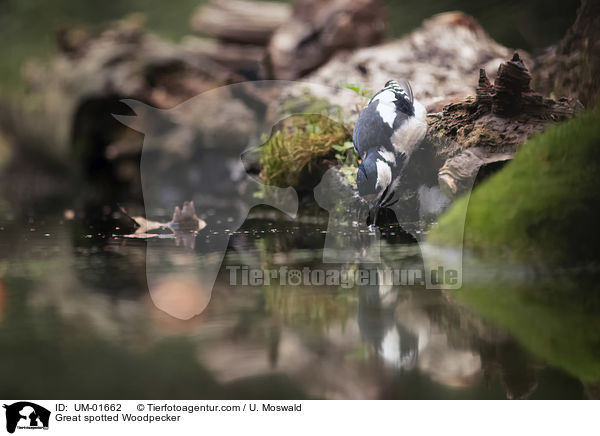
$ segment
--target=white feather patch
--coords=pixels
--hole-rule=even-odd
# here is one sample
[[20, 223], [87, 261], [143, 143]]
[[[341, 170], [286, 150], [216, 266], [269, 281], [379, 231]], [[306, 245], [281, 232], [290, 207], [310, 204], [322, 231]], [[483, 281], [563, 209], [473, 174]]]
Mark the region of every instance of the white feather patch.
[[374, 97], [373, 101], [379, 101], [379, 104], [377, 106], [377, 110], [382, 119], [392, 128], [396, 117], [396, 107], [394, 102], [396, 101], [396, 96], [392, 90], [385, 90]]
[[394, 153], [391, 152], [386, 150], [380, 150], [378, 152], [384, 160], [390, 164], [394, 163], [395, 161], [395, 157]]
[[382, 160], [378, 159], [376, 162], [377, 172], [377, 176], [376, 187], [381, 188], [385, 188], [391, 184], [392, 178], [390, 165], [386, 162]]
[[415, 116], [409, 118], [394, 132], [391, 141], [397, 153], [403, 153], [407, 156], [410, 157], [415, 148], [424, 138], [427, 131], [426, 110], [424, 106], [415, 100], [414, 103]]

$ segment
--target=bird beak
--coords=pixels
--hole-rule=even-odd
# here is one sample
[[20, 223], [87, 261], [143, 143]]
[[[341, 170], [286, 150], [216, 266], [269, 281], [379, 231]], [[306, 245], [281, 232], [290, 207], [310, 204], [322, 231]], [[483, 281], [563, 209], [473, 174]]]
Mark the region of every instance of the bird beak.
[[387, 196], [388, 188], [387, 188], [379, 194], [376, 198], [375, 204], [373, 209], [374, 211], [373, 222], [373, 226], [377, 225], [376, 224], [378, 214], [381, 208], [383, 207], [385, 199]]
[[377, 197], [376, 206], [378, 209], [384, 206], [386, 199], [388, 195], [389, 188], [389, 184]]
[[378, 206], [377, 204], [374, 209], [373, 221], [372, 224], [374, 228], [376, 226], [377, 218], [380, 208], [379, 204]]

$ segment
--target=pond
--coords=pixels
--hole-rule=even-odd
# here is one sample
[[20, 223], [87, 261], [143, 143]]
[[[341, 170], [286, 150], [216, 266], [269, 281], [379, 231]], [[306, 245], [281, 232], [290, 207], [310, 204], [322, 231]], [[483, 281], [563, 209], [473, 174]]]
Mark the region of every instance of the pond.
[[[497, 277], [481, 266], [469, 266], [464, 288], [455, 291], [429, 290], [417, 284], [374, 286], [342, 281], [327, 285], [316, 271], [352, 271], [361, 266], [322, 263], [327, 227], [327, 212], [288, 218], [273, 209], [254, 208], [240, 229], [232, 233], [213, 289], [176, 267], [149, 295], [145, 259], [148, 240], [124, 237], [88, 224], [70, 212], [18, 218], [4, 211], [0, 225], [0, 396], [43, 398], [185, 398], [218, 399], [262, 398], [391, 399], [582, 398], [598, 396], [599, 369], [597, 304], [588, 285], [572, 279], [548, 286]], [[383, 230], [381, 257], [387, 261], [421, 268], [420, 246], [393, 226]], [[172, 264], [185, 265], [190, 258], [202, 263], [211, 254], [166, 236], [151, 241]], [[268, 284], [251, 271], [279, 271], [280, 266], [310, 272], [308, 282], [271, 280]], [[196, 237], [195, 246], [204, 245], [211, 235], [203, 230]], [[170, 315], [158, 307], [174, 313], [199, 313], [184, 320]]]

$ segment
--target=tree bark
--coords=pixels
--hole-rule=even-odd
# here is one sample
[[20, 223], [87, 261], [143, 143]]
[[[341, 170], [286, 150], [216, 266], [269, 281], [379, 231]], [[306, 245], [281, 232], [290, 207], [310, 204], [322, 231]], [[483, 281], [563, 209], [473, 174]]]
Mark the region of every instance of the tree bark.
[[533, 70], [534, 83], [537, 89], [551, 96], [560, 95], [571, 96], [578, 99], [587, 107], [591, 107], [598, 102], [600, 95], [600, 0], [582, 0], [575, 22], [566, 34], [564, 38], [547, 53], [537, 58]]

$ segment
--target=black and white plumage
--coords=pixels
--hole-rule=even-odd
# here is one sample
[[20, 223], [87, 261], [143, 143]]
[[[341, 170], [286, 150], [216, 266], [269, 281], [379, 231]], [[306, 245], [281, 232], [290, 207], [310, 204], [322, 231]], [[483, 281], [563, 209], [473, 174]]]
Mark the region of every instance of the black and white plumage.
[[357, 184], [360, 196], [368, 200], [374, 200], [379, 208], [393, 205], [394, 192], [401, 175], [413, 152], [424, 138], [427, 128], [425, 107], [415, 100], [409, 82], [391, 80], [372, 97], [367, 106], [359, 115], [353, 134], [353, 142], [357, 153], [362, 160], [357, 173]]

